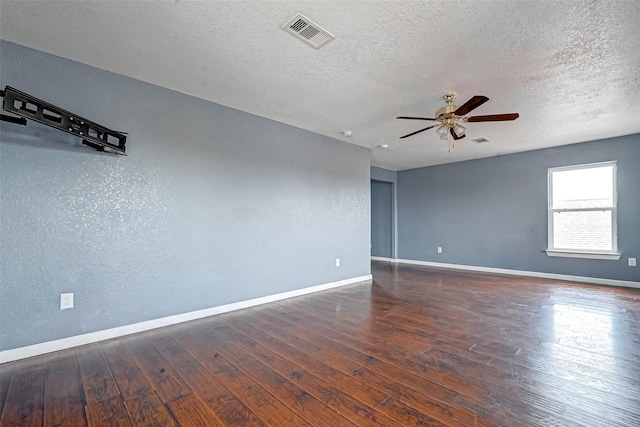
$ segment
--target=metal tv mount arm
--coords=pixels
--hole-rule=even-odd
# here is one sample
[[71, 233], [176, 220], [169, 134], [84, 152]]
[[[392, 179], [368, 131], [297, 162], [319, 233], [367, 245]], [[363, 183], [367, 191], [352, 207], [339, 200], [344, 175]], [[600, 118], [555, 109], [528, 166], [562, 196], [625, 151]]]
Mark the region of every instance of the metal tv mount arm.
[[0, 90], [0, 96], [4, 98], [3, 103], [3, 110], [21, 116], [15, 117], [3, 114], [0, 115], [0, 120], [27, 126], [27, 119], [32, 120], [82, 138], [82, 144], [103, 152], [113, 152], [118, 154], [125, 155], [126, 133], [111, 130], [81, 117], [8, 86], [4, 90]]

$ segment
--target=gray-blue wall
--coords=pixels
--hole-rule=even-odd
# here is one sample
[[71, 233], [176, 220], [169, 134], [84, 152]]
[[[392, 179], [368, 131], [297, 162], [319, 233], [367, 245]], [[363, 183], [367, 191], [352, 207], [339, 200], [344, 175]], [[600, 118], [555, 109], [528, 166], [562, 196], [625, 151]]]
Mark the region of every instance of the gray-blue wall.
[[386, 182], [397, 183], [397, 176], [398, 172], [372, 166], [370, 169], [371, 179], [382, 181]]
[[[628, 136], [489, 158], [398, 172], [398, 192], [399, 258], [466, 265], [500, 268], [634, 281], [640, 281], [640, 267], [627, 267], [627, 257], [640, 257], [640, 134]], [[547, 168], [606, 161], [617, 160], [618, 222], [618, 247], [622, 255], [619, 261], [548, 257], [544, 251], [547, 247]], [[437, 246], [443, 246], [443, 254], [436, 253]]]
[[[0, 129], [0, 350], [8, 349], [369, 274], [370, 216], [370, 182], [369, 153], [366, 149], [7, 42], [0, 43], [0, 84], [11, 86], [111, 128], [129, 132], [127, 158], [101, 154], [78, 145], [76, 138], [31, 122], [26, 128], [4, 123]], [[59, 311], [59, 293], [75, 292], [75, 309]], [[341, 257], [341, 267], [335, 267], [335, 257]]]

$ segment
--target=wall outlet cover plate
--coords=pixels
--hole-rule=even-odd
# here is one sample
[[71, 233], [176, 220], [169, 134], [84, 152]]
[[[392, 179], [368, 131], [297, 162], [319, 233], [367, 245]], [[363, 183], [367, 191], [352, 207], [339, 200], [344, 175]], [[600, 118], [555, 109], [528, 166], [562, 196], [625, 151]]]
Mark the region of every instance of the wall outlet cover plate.
[[74, 304], [74, 294], [72, 293], [61, 293], [60, 296], [60, 308], [61, 310], [73, 308]]

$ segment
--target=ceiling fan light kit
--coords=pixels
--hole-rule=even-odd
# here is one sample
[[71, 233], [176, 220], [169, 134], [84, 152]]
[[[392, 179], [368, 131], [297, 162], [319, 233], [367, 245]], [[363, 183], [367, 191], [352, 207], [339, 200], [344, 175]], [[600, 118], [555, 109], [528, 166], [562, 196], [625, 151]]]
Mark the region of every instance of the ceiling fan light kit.
[[436, 127], [436, 134], [443, 140], [458, 140], [465, 137], [466, 128], [459, 123], [476, 122], [499, 121], [509, 121], [517, 119], [520, 115], [516, 113], [464, 117], [470, 112], [489, 100], [487, 96], [478, 95], [474, 96], [461, 106], [453, 104], [456, 94], [452, 92], [444, 94], [443, 98], [447, 105], [436, 110], [434, 118], [402, 116], [397, 117], [397, 119], [437, 121], [441, 125], [434, 125], [411, 133], [400, 137], [400, 139], [406, 138], [430, 129]]
[[456, 123], [452, 128], [454, 132], [458, 137], [462, 137], [465, 134], [466, 128], [461, 125], [458, 123]]

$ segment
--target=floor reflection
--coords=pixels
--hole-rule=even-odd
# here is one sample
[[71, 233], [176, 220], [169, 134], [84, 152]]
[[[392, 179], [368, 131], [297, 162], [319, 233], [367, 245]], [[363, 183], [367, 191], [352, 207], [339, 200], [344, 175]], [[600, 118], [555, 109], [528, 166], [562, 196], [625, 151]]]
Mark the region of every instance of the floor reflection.
[[[553, 334], [558, 344], [574, 347], [583, 348], [594, 353], [608, 357], [598, 358], [598, 369], [609, 371], [615, 371], [615, 367], [610, 357], [616, 356], [612, 340], [613, 314], [611, 310], [602, 310], [602, 308], [597, 311], [578, 305], [572, 305], [560, 303], [553, 306]], [[553, 356], [559, 358], [567, 357], [555, 345], [552, 349]]]
[[610, 343], [610, 335], [612, 331], [613, 319], [612, 321], [613, 314], [610, 310], [604, 311], [594, 311], [583, 307], [564, 304], [555, 304], [553, 307], [553, 324], [554, 334], [557, 338], [576, 341], [587, 340], [598, 342], [602, 341], [609, 349], [608, 354], [611, 349], [606, 343]]

